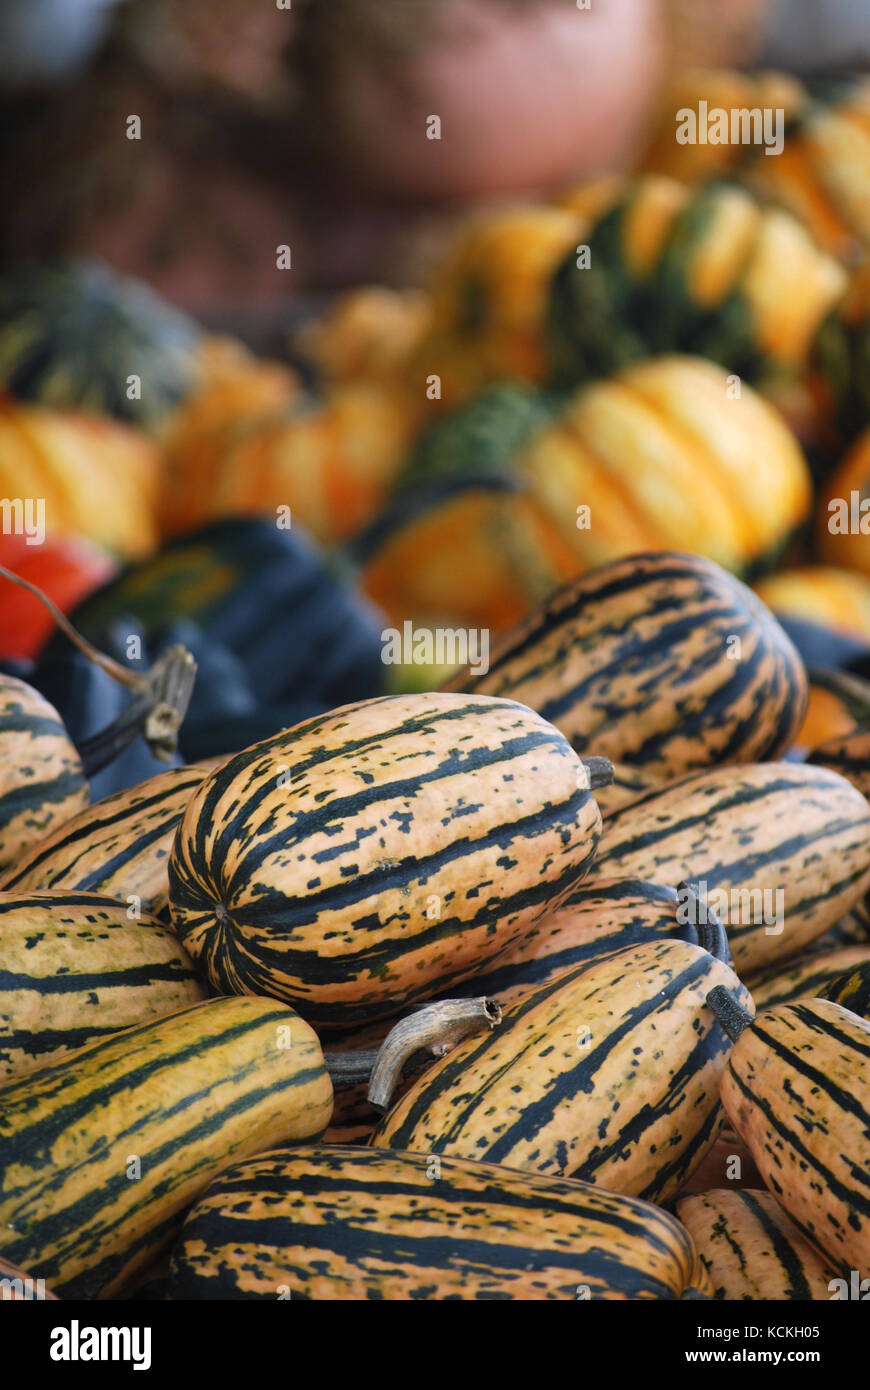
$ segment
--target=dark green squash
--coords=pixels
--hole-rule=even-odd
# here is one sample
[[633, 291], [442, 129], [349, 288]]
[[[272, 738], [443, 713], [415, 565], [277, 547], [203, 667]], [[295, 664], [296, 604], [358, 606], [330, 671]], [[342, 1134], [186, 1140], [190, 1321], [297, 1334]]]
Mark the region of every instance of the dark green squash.
[[[151, 426], [168, 413], [194, 385], [194, 355], [201, 335], [198, 326], [139, 281], [117, 275], [110, 267], [96, 260], [75, 259], [44, 265], [17, 266], [0, 278], [0, 384], [17, 398], [63, 409], [72, 408], [104, 413], [136, 425]], [[141, 382], [137, 399], [136, 390], [127, 381], [133, 375]]]
[[419, 439], [398, 481], [400, 487], [452, 476], [477, 477], [510, 475], [511, 466], [517, 454], [533, 435], [551, 421], [558, 408], [558, 398], [545, 394], [530, 386], [518, 383], [495, 384], [444, 418], [439, 418]]
[[[551, 379], [563, 388], [609, 374], [631, 362], [654, 355], [677, 352], [709, 358], [751, 383], [800, 368], [820, 321], [840, 296], [845, 279], [839, 266], [814, 244], [799, 222], [786, 213], [764, 209], [743, 189], [715, 182], [695, 190], [659, 175], [634, 179], [619, 202], [607, 209], [586, 234], [588, 265], [573, 247], [554, 275], [547, 313]], [[802, 312], [795, 314], [793, 287], [795, 265], [800, 265]]]

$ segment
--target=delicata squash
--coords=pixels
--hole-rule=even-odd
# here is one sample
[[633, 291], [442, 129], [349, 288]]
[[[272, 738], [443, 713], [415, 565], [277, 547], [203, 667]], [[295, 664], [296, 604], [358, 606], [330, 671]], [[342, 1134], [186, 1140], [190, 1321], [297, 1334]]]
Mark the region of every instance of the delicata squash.
[[764, 1008], [753, 1019], [726, 988], [714, 988], [707, 1000], [735, 1041], [722, 1078], [722, 1102], [735, 1129], [749, 1146], [765, 1183], [800, 1231], [826, 1258], [845, 1270], [870, 1268], [870, 1023], [831, 1000], [805, 999]]
[[492, 650], [487, 672], [476, 675], [467, 667], [448, 682], [446, 688], [522, 701], [559, 727], [579, 753], [590, 752], [629, 764], [654, 779], [665, 780], [690, 770], [718, 763], [748, 762], [778, 756], [792, 742], [803, 717], [807, 696], [806, 674], [795, 648], [769, 611], [740, 581], [703, 556], [666, 552], [629, 555], [581, 575], [499, 639]]
[[507, 1168], [582, 1179], [612, 1190], [663, 1203], [678, 1193], [715, 1141], [723, 1120], [718, 1089], [731, 1043], [705, 1003], [709, 981], [725, 984], [750, 1008], [752, 1000], [727, 964], [700, 946], [680, 941], [661, 940], [626, 949], [558, 976], [505, 1009], [501, 1026], [483, 1037], [468, 1038], [428, 1069], [387, 1113], [371, 1139], [375, 1147], [504, 1164]]
[[177, 1299], [274, 1299], [282, 1294], [296, 1300], [483, 1300], [672, 1299], [709, 1294], [712, 1289], [685, 1230], [672, 1216], [650, 1204], [578, 1182], [515, 1172], [494, 1164], [348, 1146], [325, 1146], [276, 1150], [233, 1167], [220, 1176], [189, 1214], [171, 1259], [170, 1296]]
[[182, 943], [218, 991], [268, 995], [288, 1001], [321, 1027], [363, 1024], [394, 1015], [409, 1004], [447, 992], [535, 930], [538, 920], [584, 876], [592, 861], [602, 822], [590, 785], [610, 772], [604, 759], [581, 761], [558, 730], [523, 705], [485, 697], [439, 693], [376, 698], [318, 716], [242, 752], [214, 771], [191, 799], [175, 840], [169, 868], [172, 923]]
[[52, 1290], [68, 1298], [112, 1298], [169, 1243], [184, 1212], [220, 1170], [236, 1159], [287, 1141], [311, 1140], [323, 1133], [332, 1112], [332, 1085], [316, 1035], [291, 1009], [274, 1001], [240, 998], [211, 1000], [118, 1033], [0, 1087], [0, 1219], [4, 1258], [39, 1272]]

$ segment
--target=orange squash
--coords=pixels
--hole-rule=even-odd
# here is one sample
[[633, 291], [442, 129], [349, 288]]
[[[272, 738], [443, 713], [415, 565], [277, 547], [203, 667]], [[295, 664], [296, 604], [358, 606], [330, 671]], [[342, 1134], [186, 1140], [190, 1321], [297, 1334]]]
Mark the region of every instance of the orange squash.
[[339, 297], [324, 315], [304, 326], [296, 336], [296, 346], [304, 358], [314, 366], [323, 380], [334, 383], [373, 379], [382, 380], [393, 378], [406, 368], [408, 360], [427, 328], [431, 311], [428, 296], [420, 290], [396, 290], [380, 286], [363, 286]]
[[790, 74], [769, 70], [750, 73], [728, 68], [691, 67], [676, 74], [667, 85], [660, 99], [648, 143], [638, 165], [643, 171], [667, 175], [691, 184], [718, 177], [729, 177], [747, 158], [747, 146], [741, 144], [700, 142], [681, 144], [676, 139], [678, 112], [687, 108], [697, 111], [702, 100], [708, 108], [741, 109], [763, 108], [782, 109], [786, 120], [792, 120], [806, 103], [807, 95], [802, 83]]
[[127, 558], [138, 558], [153, 550], [157, 537], [155, 518], [160, 462], [158, 449], [143, 433], [110, 418], [20, 404], [7, 397], [0, 399], [0, 496], [7, 499], [35, 499], [43, 502], [46, 533], [53, 536], [78, 533]]
[[551, 426], [536, 435], [516, 463], [517, 471], [576, 557], [578, 569], [600, 565], [626, 553], [690, 547], [738, 573], [778, 551], [809, 512], [811, 500], [810, 474], [799, 445], [774, 409], [745, 384], [735, 384], [722, 368], [700, 358], [667, 356], [636, 363], [604, 381], [592, 383], [574, 394]]
[[503, 485], [498, 479], [470, 480], [448, 480], [433, 491], [398, 499], [382, 525], [362, 540], [367, 550], [360, 575], [363, 588], [399, 628], [405, 622], [436, 626], [444, 622], [501, 632], [519, 620], [583, 567], [569, 540], [561, 536], [559, 527], [527, 491]]
[[827, 566], [808, 566], [801, 568], [781, 571], [764, 578], [754, 586], [758, 595], [775, 614], [809, 620], [870, 644], [870, 579], [853, 571]]
[[580, 215], [570, 210], [541, 204], [514, 209], [477, 220], [462, 230], [435, 274], [431, 289], [431, 323], [412, 361], [422, 394], [428, 377], [434, 374], [440, 378], [441, 399], [452, 406], [470, 398], [488, 384], [503, 380], [543, 381], [547, 373], [544, 324], [551, 276], [583, 226]]
[[271, 514], [299, 521], [322, 542], [338, 542], [351, 536], [372, 517], [386, 499], [414, 430], [417, 410], [400, 387], [364, 381], [334, 387], [321, 401], [294, 400], [291, 392], [286, 407], [249, 418], [242, 416], [196, 434], [190, 456], [176, 442], [171, 445], [170, 481], [164, 493], [163, 524], [167, 533], [190, 528], [221, 516]]

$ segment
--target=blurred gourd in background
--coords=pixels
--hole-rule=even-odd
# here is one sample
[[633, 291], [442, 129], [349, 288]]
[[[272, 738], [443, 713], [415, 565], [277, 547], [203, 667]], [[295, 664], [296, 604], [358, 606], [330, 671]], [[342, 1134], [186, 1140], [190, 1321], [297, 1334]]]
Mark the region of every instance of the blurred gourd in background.
[[195, 360], [201, 328], [138, 281], [120, 277], [101, 261], [79, 259], [48, 265], [13, 265], [0, 279], [0, 385], [20, 399], [58, 408], [98, 412], [145, 427], [156, 425], [190, 392], [195, 382]]

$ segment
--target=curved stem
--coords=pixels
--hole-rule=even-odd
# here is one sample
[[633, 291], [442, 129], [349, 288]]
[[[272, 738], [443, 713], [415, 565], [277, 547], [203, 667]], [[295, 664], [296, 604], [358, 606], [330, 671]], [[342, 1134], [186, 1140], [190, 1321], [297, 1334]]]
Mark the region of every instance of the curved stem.
[[731, 1040], [736, 1043], [742, 1034], [753, 1023], [753, 1016], [745, 1009], [725, 986], [717, 985], [706, 995], [706, 1002]]
[[387, 1108], [404, 1069], [411, 1058], [426, 1051], [437, 1056], [442, 1055], [464, 1037], [485, 1027], [492, 1028], [501, 1022], [502, 1014], [500, 1006], [490, 999], [481, 997], [472, 999], [445, 1000], [422, 1006], [400, 1021], [390, 1030], [379, 1048], [344, 1052], [326, 1051], [323, 1058], [335, 1089], [342, 1089], [369, 1082], [367, 1100], [382, 1111]]
[[858, 723], [870, 722], [870, 682], [852, 673], [833, 668], [809, 666], [807, 672], [811, 684], [826, 690], [840, 699], [850, 715]]
[[91, 662], [134, 695], [132, 703], [111, 725], [77, 746], [86, 776], [90, 777], [107, 764], [142, 733], [153, 755], [167, 762], [177, 749], [177, 736], [191, 697], [196, 671], [195, 661], [186, 648], [177, 644], [168, 649], [144, 672], [126, 667], [96, 648], [79, 632], [51, 599], [34, 584], [0, 565], [0, 574], [36, 597], [48, 610], [59, 627], [79, 651]]
[[587, 771], [590, 789], [593, 790], [597, 788], [611, 785], [614, 780], [614, 769], [612, 763], [606, 758], [598, 756], [582, 757], [580, 760]]
[[731, 965], [733, 961], [726, 930], [714, 909], [708, 903], [698, 884], [684, 881], [678, 885], [678, 894], [682, 895], [689, 907], [690, 921], [697, 927], [698, 943], [713, 956], [724, 963]]
[[191, 697], [197, 664], [184, 646], [175, 645], [162, 654], [146, 673], [134, 673], [141, 682], [132, 701], [114, 722], [77, 746], [86, 776], [90, 777], [109, 763], [142, 733], [154, 757], [168, 762], [177, 748], [177, 736]]
[[66, 616], [44, 592], [31, 582], [0, 564], [0, 573], [19, 587], [31, 593], [46, 607], [59, 627], [69, 639], [86, 657], [120, 684], [131, 690], [137, 690], [142, 687], [143, 677], [141, 673], [126, 668], [109, 656], [96, 648], [74, 628]]
[[406, 1062], [417, 1052], [425, 1049], [437, 1056], [442, 1055], [469, 1034], [497, 1026], [503, 1017], [500, 1006], [492, 999], [476, 998], [439, 1001], [422, 1007], [395, 1025], [382, 1044], [370, 1080], [367, 1098], [372, 1105], [382, 1110], [387, 1109]]
[[89, 779], [110, 763], [134, 741], [142, 731], [144, 722], [151, 705], [145, 692], [138, 692], [128, 706], [110, 725], [76, 745], [85, 775]]
[[376, 1064], [379, 1053], [377, 1049], [344, 1052], [328, 1051], [324, 1052], [324, 1061], [335, 1090], [344, 1089], [368, 1082]]

